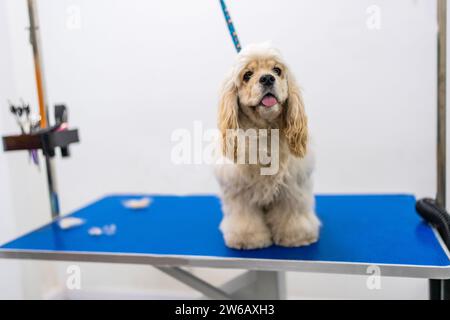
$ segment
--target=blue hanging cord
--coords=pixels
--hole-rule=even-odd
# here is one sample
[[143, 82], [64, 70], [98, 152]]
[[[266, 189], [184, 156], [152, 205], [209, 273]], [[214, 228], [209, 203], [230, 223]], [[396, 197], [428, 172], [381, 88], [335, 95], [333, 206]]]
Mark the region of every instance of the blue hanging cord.
[[237, 52], [239, 53], [241, 49], [241, 46], [236, 32], [230, 15], [224, 0], [220, 0], [220, 2], [224, 16], [225, 19], [231, 36], [235, 47]]

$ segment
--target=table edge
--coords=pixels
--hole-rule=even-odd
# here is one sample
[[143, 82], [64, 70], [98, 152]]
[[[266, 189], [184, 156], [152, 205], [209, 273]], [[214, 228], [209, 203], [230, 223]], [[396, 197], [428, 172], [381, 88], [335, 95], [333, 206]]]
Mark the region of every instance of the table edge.
[[150, 254], [104, 253], [34, 250], [6, 249], [0, 249], [0, 258], [76, 262], [114, 263], [148, 265], [153, 266], [182, 267], [201, 267], [242, 269], [268, 271], [289, 271], [315, 273], [349, 274], [370, 276], [374, 273], [367, 270], [371, 266], [378, 266], [380, 270], [380, 276], [411, 278], [442, 279], [450, 279], [450, 265], [441, 266], [408, 265], [353, 262], [325, 261], [293, 260], [246, 258], [237, 258], [205, 256], [172, 255]]

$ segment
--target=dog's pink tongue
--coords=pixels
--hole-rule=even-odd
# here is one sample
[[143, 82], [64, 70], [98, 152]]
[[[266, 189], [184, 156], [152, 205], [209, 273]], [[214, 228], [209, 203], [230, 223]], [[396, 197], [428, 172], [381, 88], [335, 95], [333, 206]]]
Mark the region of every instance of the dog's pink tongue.
[[277, 104], [278, 102], [276, 98], [272, 96], [268, 95], [270, 96], [266, 96], [261, 100], [262, 104], [266, 107], [271, 107]]

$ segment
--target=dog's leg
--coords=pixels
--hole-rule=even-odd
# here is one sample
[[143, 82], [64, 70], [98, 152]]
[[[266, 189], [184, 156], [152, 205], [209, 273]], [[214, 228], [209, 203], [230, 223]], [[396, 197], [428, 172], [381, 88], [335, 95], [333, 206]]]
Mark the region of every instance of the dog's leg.
[[274, 243], [281, 246], [292, 247], [303, 246], [311, 244], [318, 240], [320, 224], [319, 220], [314, 212], [314, 199], [312, 193], [306, 192], [306, 194], [300, 194], [295, 196], [286, 194], [270, 208], [266, 215], [266, 220], [271, 230]]
[[254, 249], [267, 247], [272, 244], [271, 233], [264, 220], [262, 210], [254, 205], [250, 204], [243, 199], [233, 199], [232, 201], [224, 202], [223, 208], [224, 216], [220, 226], [226, 245], [229, 247], [237, 249]]

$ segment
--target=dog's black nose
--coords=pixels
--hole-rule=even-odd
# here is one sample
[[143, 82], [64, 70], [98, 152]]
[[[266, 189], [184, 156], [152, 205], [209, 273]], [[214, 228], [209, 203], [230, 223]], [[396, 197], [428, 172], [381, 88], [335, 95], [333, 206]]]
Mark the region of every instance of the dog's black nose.
[[264, 86], [268, 87], [273, 85], [275, 81], [275, 77], [274, 76], [270, 74], [267, 74], [260, 77], [259, 82]]

